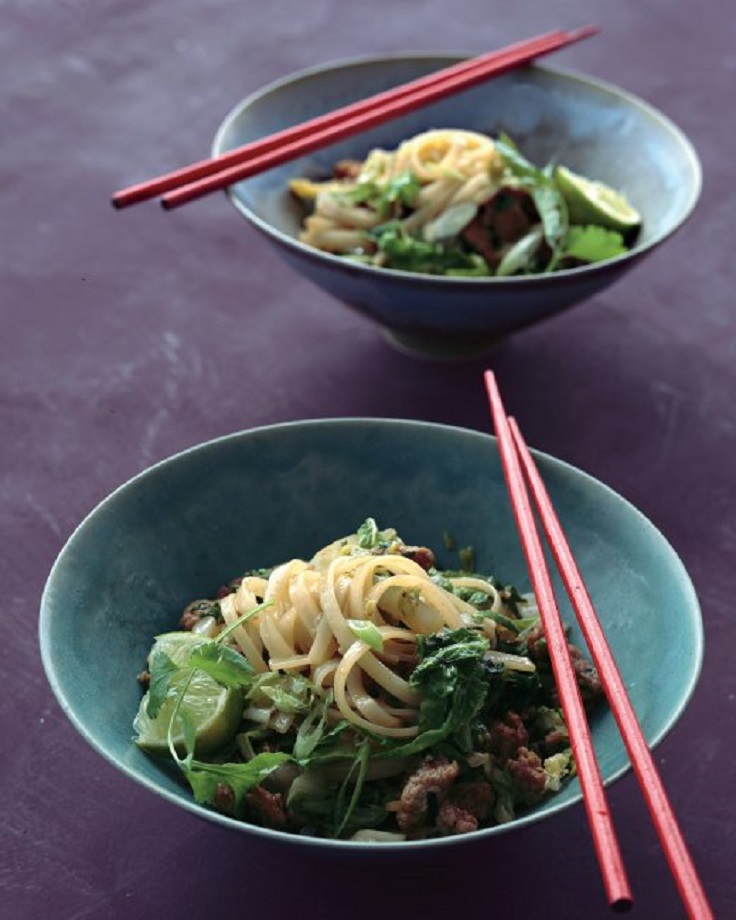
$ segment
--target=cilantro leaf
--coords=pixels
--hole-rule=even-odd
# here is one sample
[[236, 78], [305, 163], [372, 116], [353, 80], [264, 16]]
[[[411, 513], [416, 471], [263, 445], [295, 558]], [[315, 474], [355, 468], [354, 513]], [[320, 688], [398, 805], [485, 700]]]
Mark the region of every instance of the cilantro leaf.
[[291, 759], [290, 754], [275, 752], [259, 754], [247, 763], [211, 763], [195, 760], [179, 763], [193, 791], [195, 800], [199, 804], [213, 804], [218, 785], [225, 784], [233, 791], [237, 811], [241, 808], [245, 794], [254, 788], [277, 767]]
[[429, 242], [409, 234], [399, 221], [390, 221], [375, 228], [371, 233], [375, 240], [379, 251], [386, 257], [386, 266], [398, 270], [439, 275], [449, 274], [484, 275], [489, 273], [487, 266], [483, 266], [482, 261], [476, 254], [465, 251], [460, 245], [447, 242]]
[[365, 204], [370, 204], [376, 200], [379, 194], [375, 181], [361, 181], [355, 187], [345, 191], [338, 191], [337, 197], [345, 200], [349, 203], [354, 205]]
[[421, 184], [418, 178], [409, 170], [405, 170], [400, 172], [390, 180], [383, 193], [384, 200], [390, 203], [398, 203], [412, 206], [417, 196], [421, 189]]
[[393, 212], [396, 206], [412, 206], [421, 188], [421, 184], [418, 178], [409, 170], [404, 170], [391, 178], [389, 182], [384, 184], [373, 181], [359, 181], [357, 185], [344, 194], [344, 198], [351, 204], [366, 204], [382, 215], [387, 216]]
[[568, 229], [564, 242], [564, 255], [587, 262], [594, 262], [606, 260], [625, 253], [627, 249], [620, 233], [595, 225], [588, 225], [584, 226], [572, 226]]
[[179, 666], [164, 652], [154, 646], [149, 662], [149, 670], [150, 678], [148, 690], [148, 700], [146, 706], [146, 712], [150, 718], [155, 719], [167, 697], [174, 694], [171, 685], [171, 679], [179, 670]]
[[195, 649], [189, 656], [187, 660], [187, 668], [202, 670], [224, 687], [233, 688], [241, 687], [249, 684], [253, 677], [253, 668], [243, 655], [228, 647], [214, 640], [210, 640]]

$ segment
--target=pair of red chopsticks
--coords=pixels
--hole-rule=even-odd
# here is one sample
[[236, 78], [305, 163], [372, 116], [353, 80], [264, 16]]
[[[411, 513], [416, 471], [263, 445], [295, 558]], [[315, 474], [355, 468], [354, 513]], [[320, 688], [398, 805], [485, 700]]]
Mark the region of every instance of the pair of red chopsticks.
[[457, 64], [265, 137], [213, 158], [202, 161], [116, 192], [111, 199], [115, 208], [124, 208], [160, 195], [162, 208], [172, 209], [305, 154], [371, 128], [437, 100], [478, 84], [491, 77], [528, 63], [539, 56], [553, 52], [596, 33], [598, 28], [592, 25], [572, 31], [555, 30]]
[[544, 532], [565, 586], [625, 745], [668, 862], [689, 917], [705, 920], [713, 915], [670, 803], [583, 580], [539, 472], [514, 419], [507, 417], [493, 372], [486, 370], [485, 381], [507, 487], [538, 605], [562, 708], [567, 724], [595, 847], [610, 905], [616, 911], [629, 910], [633, 901], [606, 798], [586, 718], [535, 519], [527, 491], [527, 484], [536, 506]]

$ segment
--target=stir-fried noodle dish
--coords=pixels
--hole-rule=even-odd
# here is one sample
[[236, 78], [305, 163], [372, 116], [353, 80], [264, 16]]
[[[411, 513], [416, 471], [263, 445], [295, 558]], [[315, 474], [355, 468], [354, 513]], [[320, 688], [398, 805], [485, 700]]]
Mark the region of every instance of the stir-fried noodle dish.
[[527, 275], [551, 272], [609, 259], [629, 251], [642, 219], [622, 194], [598, 181], [579, 176], [558, 163], [538, 167], [526, 159], [509, 137], [502, 135], [495, 139], [477, 132], [458, 129], [433, 129], [409, 138], [392, 151], [375, 148], [362, 160], [343, 160], [335, 164], [333, 174], [325, 179], [295, 178], [289, 184], [291, 192], [304, 204], [305, 214], [300, 240], [318, 249], [381, 268], [438, 275], [471, 277]]
[[[535, 601], [492, 577], [475, 573], [470, 551], [460, 551], [458, 569], [441, 571], [430, 548], [406, 545], [394, 529], [381, 529], [369, 518], [354, 533], [319, 550], [310, 560], [292, 559], [269, 569], [250, 572], [221, 588], [213, 599], [192, 601], [184, 610], [177, 630], [156, 637], [140, 679], [145, 691], [134, 724], [138, 745], [171, 763], [192, 790], [195, 800], [236, 819], [276, 830], [325, 838], [371, 841], [415, 840], [461, 834], [506, 822], [558, 791], [575, 770]], [[600, 700], [601, 687], [595, 669], [574, 646], [570, 646], [583, 699], [590, 709]]]

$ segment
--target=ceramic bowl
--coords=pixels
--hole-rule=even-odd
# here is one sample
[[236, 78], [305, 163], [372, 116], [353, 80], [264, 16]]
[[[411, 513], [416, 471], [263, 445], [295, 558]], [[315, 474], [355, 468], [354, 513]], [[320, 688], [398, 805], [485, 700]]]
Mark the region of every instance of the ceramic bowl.
[[[483, 353], [504, 336], [554, 316], [608, 287], [681, 227], [695, 205], [700, 193], [701, 172], [698, 158], [689, 140], [664, 114], [624, 90], [584, 75], [530, 65], [232, 186], [227, 192], [232, 205], [274, 246], [292, 268], [348, 306], [374, 321], [404, 351], [435, 358], [469, 357]], [[504, 130], [528, 158], [539, 166], [555, 160], [584, 175], [601, 180], [625, 193], [643, 216], [643, 228], [631, 252], [605, 262], [540, 276], [467, 279], [412, 274], [357, 264], [304, 245], [297, 239], [304, 210], [287, 189], [288, 180], [296, 177], [325, 178], [337, 160], [363, 157], [373, 147], [393, 148], [416, 133], [436, 127], [458, 127], [495, 135]], [[272, 83], [237, 104], [222, 122], [214, 140], [213, 153], [218, 154], [299, 122], [431, 72], [460, 59], [456, 56], [403, 55], [343, 61], [304, 71]]]
[[[356, 529], [367, 516], [398, 530], [406, 540], [437, 548], [441, 566], [457, 565], [457, 556], [443, 549], [445, 533], [453, 534], [459, 546], [473, 546], [478, 567], [529, 591], [529, 581], [508, 501], [495, 438], [467, 429], [403, 420], [340, 419], [287, 423], [234, 434], [192, 448], [150, 468], [116, 490], [87, 516], [65, 545], [48, 578], [40, 613], [40, 646], [48, 679], [65, 713], [90, 745], [130, 778], [179, 808], [239, 833], [296, 847], [353, 854], [401, 846], [408, 851], [437, 849], [491, 839], [551, 817], [582, 799], [577, 779], [514, 822], [465, 835], [415, 842], [371, 844], [306, 838], [244, 824], [196, 804], [187, 790], [164, 768], [132, 743], [132, 723], [141, 695], [137, 679], [154, 636], [177, 627], [180, 611], [190, 599], [206, 596], [244, 570], [303, 556]], [[648, 742], [655, 746], [675, 724], [694, 690], [702, 661], [702, 626], [697, 596], [680, 559], [661, 533], [634, 507], [602, 483], [549, 455], [535, 455], [589, 588]], [[612, 716], [605, 707], [593, 718], [593, 734], [604, 782], [611, 783], [630, 767]], [[583, 644], [568, 606], [561, 603], [562, 616], [572, 625], [572, 640]]]

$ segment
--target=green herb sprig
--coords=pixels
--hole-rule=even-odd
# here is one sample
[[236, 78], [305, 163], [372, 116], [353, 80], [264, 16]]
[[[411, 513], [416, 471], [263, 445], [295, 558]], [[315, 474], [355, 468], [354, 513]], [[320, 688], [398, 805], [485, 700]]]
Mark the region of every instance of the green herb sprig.
[[[192, 788], [195, 800], [199, 804], [213, 804], [219, 787], [224, 784], [233, 792], [236, 814], [242, 810], [245, 795], [280, 765], [293, 758], [284, 752], [260, 753], [246, 763], [211, 763], [195, 759], [196, 726], [183, 705], [189, 686], [197, 671], [203, 671], [223, 687], [230, 689], [245, 689], [253, 682], [254, 671], [246, 658], [222, 643], [236, 628], [271, 604], [267, 601], [249, 611], [213, 638], [205, 641], [193, 650], [182, 665], [177, 664], [162, 651], [152, 655], [150, 665], [151, 676], [147, 712], [153, 719], [157, 715], [165, 699], [175, 694], [176, 698], [167, 729], [167, 745], [172, 758]], [[180, 756], [174, 741], [174, 724], [182, 725], [184, 756]], [[187, 672], [186, 679], [178, 686], [173, 685], [172, 678], [183, 671]]]

